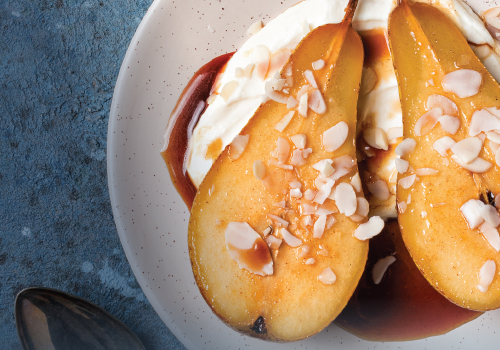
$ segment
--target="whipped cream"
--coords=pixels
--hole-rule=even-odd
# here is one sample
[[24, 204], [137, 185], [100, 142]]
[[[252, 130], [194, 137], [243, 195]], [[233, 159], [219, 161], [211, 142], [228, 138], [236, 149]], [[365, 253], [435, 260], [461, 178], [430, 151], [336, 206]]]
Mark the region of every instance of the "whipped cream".
[[[201, 117], [194, 131], [188, 147], [188, 173], [195, 186], [199, 186], [215, 160], [207, 155], [207, 151], [212, 144], [210, 155], [213, 155], [213, 145], [217, 145], [219, 154], [244, 127], [264, 100], [266, 102], [265, 82], [273, 77], [282, 68], [288, 57], [309, 31], [319, 26], [330, 23], [338, 23], [343, 19], [348, 0], [305, 0], [283, 12], [246, 41], [244, 45], [231, 58], [218, 82], [216, 92], [220, 94], [226, 84], [233, 81], [239, 82], [227, 100], [218, 95], [211, 103]], [[478, 16], [462, 0], [419, 0], [437, 7], [459, 28], [483, 63], [496, 79], [500, 81], [500, 49]], [[376, 86], [369, 92], [360, 98], [358, 106], [358, 126], [367, 125], [372, 128], [381, 128], [386, 132], [392, 128], [402, 127], [402, 116], [396, 77], [391, 66], [384, 74], [379, 76]], [[387, 32], [389, 14], [397, 4], [397, 0], [360, 0], [353, 21], [354, 30], [363, 31], [379, 28]], [[370, 215], [381, 215], [385, 217], [396, 217], [395, 202], [395, 183], [389, 179], [395, 168], [394, 160], [395, 156], [394, 152], [385, 152], [383, 166], [379, 166], [377, 176], [388, 184], [391, 194], [389, 199], [370, 204]], [[237, 76], [236, 70], [242, 70], [250, 64], [256, 64], [258, 59], [255, 48], [260, 45], [266, 46], [272, 55], [271, 64], [264, 80], [254, 73], [250, 78]]]

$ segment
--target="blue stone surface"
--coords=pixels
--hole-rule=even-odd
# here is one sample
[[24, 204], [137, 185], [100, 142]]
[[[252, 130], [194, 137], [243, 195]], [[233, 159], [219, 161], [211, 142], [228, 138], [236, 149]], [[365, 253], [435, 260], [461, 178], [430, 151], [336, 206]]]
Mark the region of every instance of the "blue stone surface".
[[0, 299], [0, 349], [21, 349], [15, 327], [13, 307], [16, 294], [25, 287], [41, 286], [59, 289], [92, 301], [120, 319], [136, 333], [147, 349], [184, 349], [155, 313], [135, 280], [120, 244], [113, 219], [108, 193], [106, 171], [106, 142], [109, 110], [116, 78], [129, 42], [152, 0], [0, 0]]

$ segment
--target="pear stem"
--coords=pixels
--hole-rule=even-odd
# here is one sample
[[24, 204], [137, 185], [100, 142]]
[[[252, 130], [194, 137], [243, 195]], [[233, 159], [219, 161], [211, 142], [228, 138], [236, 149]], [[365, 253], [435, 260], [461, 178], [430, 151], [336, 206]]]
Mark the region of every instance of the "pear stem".
[[342, 21], [348, 25], [351, 25], [352, 21], [358, 2], [358, 0], [349, 0], [349, 2], [345, 10], [345, 15]]

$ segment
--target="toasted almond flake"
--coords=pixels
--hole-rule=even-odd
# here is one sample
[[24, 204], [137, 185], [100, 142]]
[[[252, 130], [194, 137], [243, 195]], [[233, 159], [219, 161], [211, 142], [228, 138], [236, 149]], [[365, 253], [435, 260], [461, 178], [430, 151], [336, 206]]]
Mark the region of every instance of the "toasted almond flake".
[[384, 221], [378, 216], [374, 216], [369, 219], [369, 221], [359, 225], [357, 229], [355, 230], [354, 235], [356, 238], [363, 241], [371, 238], [377, 235], [381, 232], [384, 227]]
[[265, 228], [262, 233], [263, 233], [264, 238], [265, 237], [272, 233], [272, 228], [273, 227], [269, 226]]
[[269, 252], [269, 257], [270, 262], [259, 269], [252, 265], [248, 265], [242, 257], [240, 253], [243, 250], [251, 250], [255, 245], [258, 240], [262, 241], [261, 236], [256, 231], [252, 229], [248, 223], [244, 222], [230, 222], [225, 231], [225, 241], [226, 247], [231, 258], [237, 262], [239, 267], [247, 270], [251, 272], [262, 276], [271, 275], [273, 274], [273, 262]]
[[239, 135], [235, 136], [229, 146], [229, 150], [228, 154], [230, 159], [235, 160], [237, 160], [245, 150], [249, 140], [249, 136], [248, 134], [246, 135]]
[[260, 20], [257, 21], [251, 24], [247, 30], [247, 34], [252, 35], [252, 36], [259, 32], [263, 27], [262, 21]]
[[388, 129], [386, 134], [389, 141], [393, 141], [401, 137], [403, 137], [403, 128], [401, 127], [394, 127]]
[[274, 128], [278, 131], [281, 132], [287, 127], [293, 117], [295, 113], [294, 111], [290, 111], [276, 124]]
[[485, 221], [479, 227], [479, 229], [488, 243], [496, 252], [500, 252], [500, 236], [498, 230]]
[[301, 217], [301, 223], [303, 227], [310, 226], [314, 225], [314, 222], [311, 216], [310, 215], [306, 215]]
[[319, 190], [313, 200], [313, 202], [321, 204], [323, 204], [330, 194], [333, 186], [335, 183], [335, 181], [329, 179]]
[[427, 83], [428, 85], [433, 86], [434, 86], [434, 81], [432, 78], [428, 80]]
[[431, 168], [420, 168], [415, 170], [415, 174], [419, 176], [429, 176], [436, 175], [440, 172], [438, 170]]
[[[397, 180], [398, 172], [396, 168], [394, 168], [390, 176], [389, 177], [389, 184], [396, 184], [397, 182]], [[394, 190], [393, 192], [395, 192]]]
[[210, 95], [207, 100], [207, 104], [209, 105], [213, 103], [217, 97], [219, 95], [216, 93], [214, 93]]
[[306, 189], [306, 191], [304, 193], [304, 199], [311, 201], [313, 200], [316, 195], [317, 191], [310, 189]]
[[272, 81], [270, 80], [265, 83], [265, 93], [268, 98], [276, 102], [283, 104], [287, 104], [288, 98], [285, 94], [278, 92], [273, 89]]
[[485, 205], [480, 200], [472, 199], [466, 202], [461, 206], [460, 210], [462, 214], [466, 220], [470, 228], [474, 229], [484, 222], [484, 218], [481, 216], [480, 211], [481, 207]]
[[494, 206], [487, 204], [485, 204], [479, 207], [479, 213], [484, 220], [490, 225], [494, 228], [497, 228], [500, 224], [500, 216], [497, 210]]
[[313, 111], [318, 114], [324, 114], [326, 111], [326, 105], [323, 97], [321, 93], [318, 89], [315, 89], [309, 93], [308, 102], [308, 107]]
[[496, 265], [494, 261], [492, 260], [487, 260], [483, 265], [480, 270], [479, 273], [479, 283], [477, 287], [482, 293], [486, 293], [488, 290], [495, 276], [496, 270]]
[[325, 229], [326, 221], [326, 215], [320, 215], [318, 219], [316, 221], [314, 225], [313, 232], [313, 238], [318, 238], [318, 239], [322, 237]]
[[289, 87], [293, 87], [293, 77], [291, 76], [287, 76], [286, 79], [286, 86]]
[[305, 263], [307, 265], [311, 265], [315, 263], [317, 261], [313, 258], [310, 258], [306, 260]]
[[304, 149], [306, 145], [306, 135], [304, 134], [298, 134], [291, 136], [290, 139], [297, 149]]
[[300, 189], [296, 188], [294, 189], [290, 189], [290, 196], [296, 198], [301, 198], [302, 196], [302, 191], [301, 193]]
[[340, 213], [349, 216], [353, 215], [356, 211], [357, 207], [357, 199], [356, 194], [353, 188], [350, 184], [346, 183], [341, 183], [336, 186], [335, 191], [335, 201], [338, 209]]
[[312, 152], [312, 149], [311, 148], [307, 148], [302, 150], [302, 154], [303, 158], [307, 158]]
[[401, 157], [402, 157], [414, 151], [414, 150], [416, 146], [416, 142], [414, 139], [410, 138], [406, 138], [396, 147], [395, 152], [395, 153]]
[[357, 197], [357, 208], [355, 214], [351, 215], [350, 218], [352, 221], [359, 222], [363, 220], [363, 219], [367, 217], [369, 210], [369, 203], [365, 198], [361, 197]]
[[[269, 80], [269, 83], [272, 89], [276, 91], [282, 91], [286, 81], [285, 79], [282, 79], [278, 77], [279, 78], [274, 78]], [[288, 96], [287, 98], [287, 104], [288, 102]], [[277, 73], [279, 73], [278, 71]]]
[[311, 86], [315, 89], [319, 88], [318, 87], [318, 86], [315, 79], [312, 71], [311, 70], [307, 70], [303, 73], [305, 78]]
[[292, 247], [299, 247], [302, 243], [302, 241], [298, 238], [290, 233], [286, 228], [281, 228], [279, 231], [282, 237], [286, 244]]
[[473, 96], [477, 94], [482, 83], [482, 77], [480, 73], [476, 71], [467, 69], [460, 69], [445, 75], [442, 80], [442, 85], [445, 90], [454, 94], [461, 98], [465, 98]]
[[298, 250], [297, 248], [297, 258], [300, 259], [304, 258], [310, 251], [310, 249], [309, 245], [305, 244], [302, 244]]
[[275, 250], [276, 250], [281, 246], [282, 240], [272, 235], [268, 235], [265, 239], [265, 241], [270, 248], [270, 249]]
[[323, 159], [312, 165], [312, 168], [320, 172], [321, 172], [324, 167], [325, 167], [325, 163], [332, 164], [333, 164], [333, 160], [329, 159]]
[[372, 183], [368, 183], [367, 186], [368, 189], [371, 194], [378, 199], [383, 200], [387, 200], [390, 196], [390, 192], [386, 182], [383, 180], [378, 180]]
[[274, 222], [278, 224], [282, 227], [287, 228], [289, 224], [287, 221], [276, 215], [272, 214], [267, 214], [268, 217]]
[[402, 201], [398, 203], [398, 209], [401, 214], [405, 213], [407, 208], [407, 203], [404, 201]]
[[292, 96], [289, 96], [287, 100], [287, 108], [289, 109], [294, 108], [298, 105], [298, 101]]
[[277, 202], [272, 204], [273, 206], [281, 208], [286, 208], [286, 201], [282, 200], [284, 201]]
[[296, 149], [292, 151], [292, 157], [290, 161], [290, 164], [296, 167], [298, 167], [302, 166], [306, 164], [306, 160], [303, 157], [303, 153], [301, 150], [297, 149]]
[[362, 185], [360, 177], [358, 171], [352, 178], [350, 183], [353, 188], [354, 188], [356, 192], [361, 193], [362, 191]]
[[331, 163], [327, 162], [323, 162], [322, 168], [321, 168], [320, 172], [321, 176], [326, 177], [327, 177], [333, 174], [335, 170], [332, 166]]
[[434, 150], [438, 152], [441, 156], [445, 157], [449, 156], [448, 155], [447, 151], [453, 147], [456, 143], [453, 139], [448, 136], [446, 136], [441, 138], [434, 142], [433, 147]]
[[266, 173], [266, 167], [264, 163], [260, 160], [256, 160], [253, 164], [253, 173], [255, 177], [259, 180], [261, 180], [265, 177]]
[[259, 79], [264, 80], [266, 77], [270, 62], [271, 54], [267, 46], [263, 45], [257, 45], [254, 49], [254, 55], [255, 65], [254, 69], [256, 74]]
[[302, 183], [299, 181], [293, 181], [289, 182], [289, 184], [290, 188], [294, 189], [296, 188], [300, 189], [302, 187]]
[[329, 179], [325, 178], [319, 174], [315, 179], [314, 182], [316, 189], [321, 189], [327, 182], [328, 180]]
[[236, 67], [235, 70], [235, 76], [236, 78], [240, 78], [244, 76], [244, 72], [243, 68], [240, 67]]
[[437, 94], [433, 94], [428, 97], [426, 105], [426, 109], [429, 110], [438, 107], [443, 109], [443, 114], [451, 116], [455, 116], [458, 115], [458, 107], [453, 101], [446, 97], [442, 95]]
[[439, 107], [435, 107], [421, 116], [415, 125], [414, 130], [416, 136], [421, 136], [425, 135], [432, 130], [437, 123], [439, 118], [443, 115], [443, 109]]
[[250, 79], [252, 75], [253, 70], [255, 66], [252, 62], [251, 64], [248, 64], [244, 69], [243, 76], [248, 79]]
[[277, 148], [276, 148], [278, 159], [279, 164], [283, 164], [288, 160], [290, 153], [290, 146], [289, 142], [286, 138], [280, 137], [278, 137], [277, 144]]
[[319, 60], [312, 62], [312, 66], [313, 70], [319, 70], [325, 67], [325, 61], [323, 59], [319, 59]]
[[454, 116], [444, 115], [440, 117], [439, 116], [438, 120], [443, 130], [447, 132], [452, 135], [456, 134], [460, 127], [461, 123], [459, 118]]
[[376, 149], [379, 149], [388, 150], [388, 139], [386, 134], [384, 130], [380, 128], [375, 128], [371, 129], [365, 129], [363, 132], [363, 139], [372, 147]]
[[348, 126], [345, 122], [341, 121], [334, 126], [330, 128], [323, 133], [322, 142], [324, 147], [327, 152], [333, 152], [342, 146], [346, 140], [348, 135], [349, 130]]
[[[496, 142], [489, 141], [488, 144], [493, 154], [495, 154], [495, 158], [496, 158], [496, 154], [499, 148], [500, 148], [500, 144], [494, 143]], [[498, 166], [498, 164], [497, 159], [495, 159], [495, 160]]]
[[306, 92], [301, 96], [299, 100], [298, 111], [299, 115], [305, 118], [307, 118], [308, 100], [308, 93]]
[[378, 77], [375, 71], [370, 67], [366, 67], [368, 68], [363, 68], [361, 80], [360, 95], [364, 95], [372, 91], [376, 85], [378, 81]]
[[314, 214], [316, 216], [324, 215], [328, 215], [332, 214], [337, 211], [332, 210], [332, 208], [324, 205], [320, 205]]
[[310, 215], [315, 213], [317, 209], [318, 205], [317, 204], [301, 203], [299, 208], [301, 216], [302, 215]]
[[336, 275], [335, 274], [331, 269], [329, 266], [328, 268], [326, 268], [319, 274], [318, 279], [320, 282], [326, 285], [330, 285], [335, 283], [336, 279]]
[[333, 159], [333, 161], [332, 165], [336, 170], [333, 174], [328, 177], [328, 178], [333, 180], [336, 181], [342, 177], [350, 173], [356, 162], [353, 158], [347, 155], [343, 155], [343, 156]]
[[475, 137], [471, 137], [461, 140], [451, 147], [451, 151], [456, 155], [464, 162], [468, 164], [472, 162], [473, 160], [477, 158], [483, 146], [482, 142], [479, 138]]
[[416, 179], [416, 175], [411, 175], [400, 179], [398, 182], [401, 187], [405, 189], [408, 189], [413, 186], [414, 183]]
[[234, 80], [232, 81], [230, 81], [224, 85], [220, 93], [220, 96], [223, 98], [224, 102], [227, 102], [228, 100], [234, 92], [239, 85], [239, 82]]
[[477, 173], [483, 173], [487, 171], [491, 168], [492, 164], [489, 162], [479, 157], [478, 156], [475, 160], [468, 164], [464, 162], [456, 155], [452, 155], [451, 158], [456, 164], [465, 169], [472, 172]]
[[487, 133], [486, 131], [486, 136], [488, 140], [497, 144], [500, 144], [500, 134], [496, 132], [492, 131], [488, 131]]
[[329, 255], [329, 251], [324, 247], [325, 246], [319, 245], [320, 250], [317, 253], [318, 255], [325, 256], [325, 257]]
[[396, 168], [399, 173], [402, 174], [408, 171], [409, 166], [409, 162], [405, 160], [398, 158], [396, 158], [395, 161]]
[[379, 285], [382, 280], [389, 266], [394, 263], [397, 259], [393, 256], [391, 255], [384, 258], [378, 260], [374, 265], [372, 271], [372, 277], [374, 284]]
[[486, 132], [496, 130], [500, 130], [500, 119], [493, 115], [489, 110], [485, 109], [477, 110], [472, 114], [472, 116], [469, 128], [469, 136], [475, 136], [482, 132]]

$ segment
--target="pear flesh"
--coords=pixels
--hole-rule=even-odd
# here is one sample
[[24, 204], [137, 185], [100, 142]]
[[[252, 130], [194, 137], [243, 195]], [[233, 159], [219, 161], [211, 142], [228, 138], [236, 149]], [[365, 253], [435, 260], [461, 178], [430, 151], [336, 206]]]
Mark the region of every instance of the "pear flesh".
[[[360, 38], [351, 27], [350, 19], [338, 24], [330, 24], [316, 28], [298, 46], [278, 77], [271, 81], [273, 91], [268, 92], [269, 100], [263, 104], [240, 134], [246, 138], [228, 146], [217, 159], [200, 186], [192, 208], [188, 236], [189, 252], [195, 278], [202, 295], [212, 309], [226, 324], [243, 333], [268, 340], [295, 341], [315, 334], [330, 324], [346, 305], [363, 272], [367, 256], [368, 241], [354, 237], [359, 227], [366, 229], [374, 229], [367, 220], [362, 189], [350, 184], [358, 177], [355, 146], [356, 108], [363, 61], [363, 48]], [[235, 228], [241, 228], [251, 236], [239, 248], [226, 244], [239, 234]], [[265, 271], [236, 259], [251, 261], [257, 254]], [[284, 101], [292, 95], [297, 103], [296, 109], [288, 108]], [[321, 69], [314, 70], [312, 62], [324, 61]], [[231, 147], [238, 155], [236, 160], [232, 155]], [[341, 188], [336, 196], [335, 190], [340, 183]]]
[[498, 232], [499, 217], [494, 198], [500, 193], [499, 153], [496, 132], [499, 124], [500, 87], [477, 58], [460, 32], [440, 11], [430, 5], [403, 0], [389, 18], [389, 39], [399, 87], [403, 116], [404, 141], [396, 150], [401, 171], [398, 175], [397, 199], [399, 212], [398, 219], [404, 241], [412, 258], [424, 276], [436, 290], [457, 305], [474, 310], [486, 311], [500, 307], [500, 279], [498, 275], [500, 264], [500, 240]]

